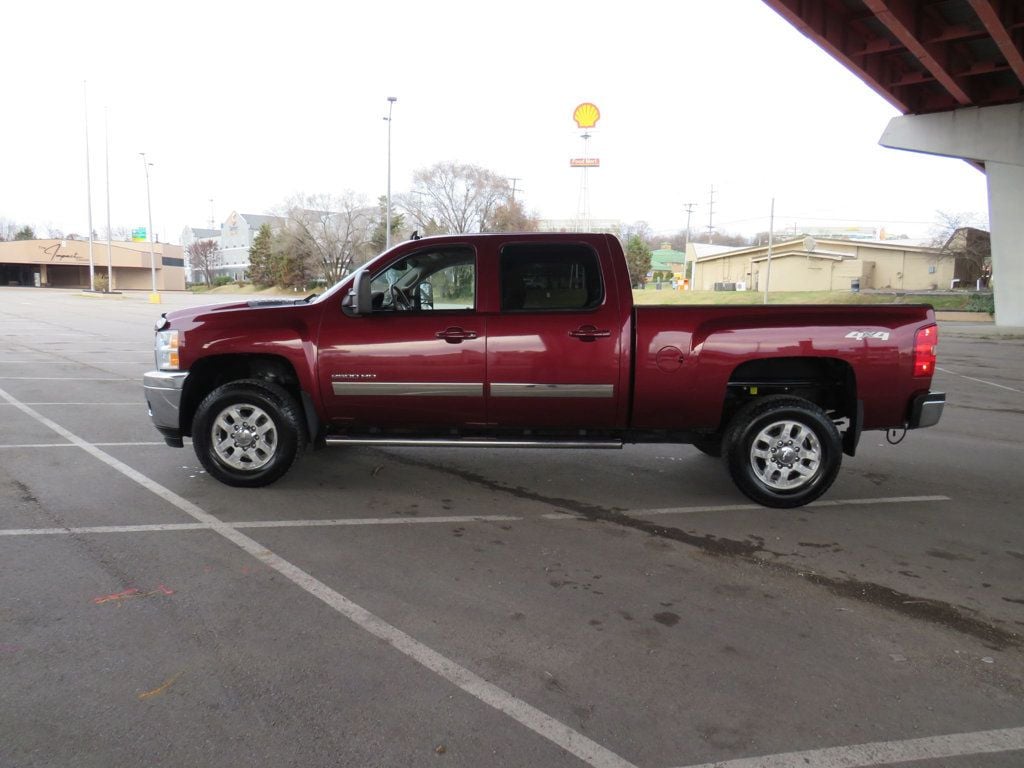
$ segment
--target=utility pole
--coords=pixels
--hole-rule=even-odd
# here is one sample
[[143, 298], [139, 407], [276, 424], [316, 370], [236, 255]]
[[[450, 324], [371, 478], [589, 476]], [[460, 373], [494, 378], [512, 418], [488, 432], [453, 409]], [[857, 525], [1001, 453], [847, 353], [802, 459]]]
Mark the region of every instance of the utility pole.
[[210, 209], [209, 228], [214, 229], [215, 220], [214, 215], [214, 199], [210, 198], [209, 201], [210, 205]]
[[696, 206], [696, 203], [689, 202], [684, 204], [687, 214], [687, 221], [684, 239], [683, 277], [684, 281], [687, 279], [687, 262], [690, 231], [691, 216], [693, 211]]
[[764, 304], [769, 304], [769, 285], [773, 243], [774, 215], [774, 208], [775, 198], [773, 197], [771, 201], [770, 218], [768, 237], [768, 246], [764, 293]]
[[509, 177], [508, 180], [512, 182], [511, 193], [511, 201], [514, 205], [517, 188], [517, 181], [522, 180], [521, 177]]
[[714, 202], [714, 197], [715, 189], [712, 184], [710, 188], [709, 207], [708, 241], [709, 243], [713, 243], [713, 224]]

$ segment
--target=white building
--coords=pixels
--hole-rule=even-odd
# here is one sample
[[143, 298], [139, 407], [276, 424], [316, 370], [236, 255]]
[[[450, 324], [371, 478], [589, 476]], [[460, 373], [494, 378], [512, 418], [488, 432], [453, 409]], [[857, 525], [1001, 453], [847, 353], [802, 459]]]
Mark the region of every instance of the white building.
[[[249, 263], [249, 249], [262, 224], [268, 223], [274, 231], [284, 224], [284, 219], [276, 216], [232, 212], [218, 230], [197, 228], [186, 226], [182, 234], [181, 243], [187, 256], [189, 245], [198, 240], [213, 239], [217, 244], [219, 249], [214, 270], [215, 277], [226, 276], [232, 280], [242, 280], [247, 278]], [[202, 274], [193, 274], [190, 266], [188, 276], [189, 281], [202, 280]]]

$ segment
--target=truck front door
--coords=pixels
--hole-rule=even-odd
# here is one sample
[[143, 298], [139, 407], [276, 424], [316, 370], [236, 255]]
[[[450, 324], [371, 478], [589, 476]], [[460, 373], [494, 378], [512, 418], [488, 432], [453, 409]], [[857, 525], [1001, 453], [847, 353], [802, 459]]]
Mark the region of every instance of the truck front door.
[[480, 426], [485, 420], [484, 384], [486, 333], [484, 318], [476, 313], [477, 269], [475, 249], [463, 246], [435, 246], [403, 257], [372, 276], [373, 313], [349, 317], [338, 307], [328, 309], [321, 327], [318, 373], [322, 395], [333, 426], [362, 431], [377, 428], [429, 429]]

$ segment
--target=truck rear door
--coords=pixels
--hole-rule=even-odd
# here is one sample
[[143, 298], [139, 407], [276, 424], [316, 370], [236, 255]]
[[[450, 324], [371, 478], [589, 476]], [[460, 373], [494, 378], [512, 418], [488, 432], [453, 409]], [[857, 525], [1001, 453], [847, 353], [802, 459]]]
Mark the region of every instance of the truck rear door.
[[500, 311], [488, 317], [487, 374], [488, 383], [487, 420], [499, 427], [563, 429], [567, 427], [614, 428], [620, 399], [621, 319], [615, 282], [605, 279], [602, 261], [610, 258], [588, 242], [528, 242], [504, 244], [499, 253]]

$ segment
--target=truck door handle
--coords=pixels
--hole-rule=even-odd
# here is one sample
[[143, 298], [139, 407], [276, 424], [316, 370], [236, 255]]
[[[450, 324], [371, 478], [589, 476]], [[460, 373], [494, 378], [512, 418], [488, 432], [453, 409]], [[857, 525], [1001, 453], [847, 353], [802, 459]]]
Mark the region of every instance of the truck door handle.
[[598, 338], [605, 338], [611, 336], [610, 330], [600, 330], [592, 325], [584, 325], [577, 329], [569, 332], [569, 335], [582, 341], [587, 342], [591, 342]]
[[453, 344], [461, 343], [464, 340], [470, 340], [478, 338], [478, 334], [473, 331], [464, 330], [459, 327], [449, 327], [442, 331], [438, 331], [435, 335], [437, 339], [442, 339], [448, 343]]

